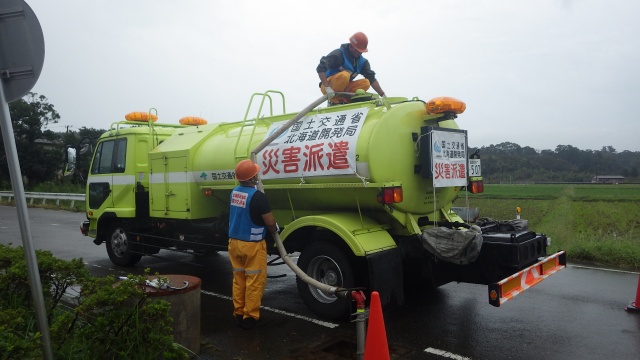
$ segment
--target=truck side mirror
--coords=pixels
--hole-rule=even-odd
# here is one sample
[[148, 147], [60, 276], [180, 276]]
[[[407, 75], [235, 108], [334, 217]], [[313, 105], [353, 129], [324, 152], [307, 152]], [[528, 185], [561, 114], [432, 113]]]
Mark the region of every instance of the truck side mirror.
[[67, 145], [65, 149], [65, 153], [64, 154], [65, 158], [64, 163], [65, 163], [64, 176], [72, 175], [76, 167], [76, 158], [77, 152], [76, 148], [70, 145]]

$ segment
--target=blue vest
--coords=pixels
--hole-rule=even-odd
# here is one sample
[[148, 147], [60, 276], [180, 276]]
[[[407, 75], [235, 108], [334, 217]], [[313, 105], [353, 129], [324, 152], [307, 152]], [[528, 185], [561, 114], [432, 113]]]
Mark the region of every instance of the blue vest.
[[245, 241], [254, 242], [258, 242], [264, 239], [266, 234], [266, 227], [254, 224], [250, 215], [250, 203], [253, 196], [257, 190], [254, 188], [238, 186], [231, 192], [230, 199], [229, 237]]
[[362, 55], [359, 58], [355, 70], [353, 67], [350, 59], [347, 58], [347, 55], [341, 46], [340, 50], [343, 56], [343, 64], [341, 68], [332, 68], [328, 69], [325, 73], [326, 77], [332, 76], [340, 71], [345, 70], [351, 72], [350, 81], [354, 79], [361, 72], [365, 59]]

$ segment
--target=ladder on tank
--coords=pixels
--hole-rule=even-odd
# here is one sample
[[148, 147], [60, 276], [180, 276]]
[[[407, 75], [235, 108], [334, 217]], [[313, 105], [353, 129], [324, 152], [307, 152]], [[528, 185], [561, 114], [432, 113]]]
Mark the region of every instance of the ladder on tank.
[[[251, 149], [254, 142], [254, 138], [256, 127], [256, 123], [260, 118], [266, 116], [262, 114], [265, 104], [268, 99], [269, 105], [269, 116], [274, 116], [273, 101], [271, 94], [277, 94], [281, 96], [282, 100], [282, 114], [286, 114], [285, 99], [283, 92], [272, 90], [268, 90], [263, 93], [256, 93], [252, 94], [250, 101], [244, 116], [236, 142], [234, 151], [236, 163], [243, 159], [249, 158]], [[255, 99], [260, 98], [260, 103], [255, 117], [251, 119], [248, 118]], [[249, 139], [246, 143], [246, 147], [240, 143], [240, 141], [245, 130], [250, 132]]]

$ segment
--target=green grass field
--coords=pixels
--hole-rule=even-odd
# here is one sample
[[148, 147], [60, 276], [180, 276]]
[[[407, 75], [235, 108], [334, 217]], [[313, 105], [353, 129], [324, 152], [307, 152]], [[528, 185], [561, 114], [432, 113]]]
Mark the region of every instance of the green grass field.
[[607, 185], [569, 185], [485, 185], [485, 192], [481, 194], [471, 194], [463, 192], [453, 205], [460, 206], [478, 207], [481, 217], [488, 217], [500, 220], [515, 219], [517, 206], [521, 208], [521, 218], [528, 220], [530, 230], [543, 233], [552, 238], [551, 251], [563, 250], [567, 251], [569, 262], [586, 263], [628, 270], [640, 271], [640, 185], [633, 184]]

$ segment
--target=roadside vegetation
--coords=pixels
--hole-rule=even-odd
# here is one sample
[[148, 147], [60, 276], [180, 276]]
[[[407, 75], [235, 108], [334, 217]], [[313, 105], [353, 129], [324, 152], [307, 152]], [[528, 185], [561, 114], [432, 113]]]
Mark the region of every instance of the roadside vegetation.
[[[50, 252], [37, 250], [36, 254], [50, 331], [52, 351], [55, 359], [188, 359], [188, 351], [173, 342], [171, 322], [169, 314], [170, 305], [167, 301], [147, 298], [143, 290], [147, 274], [140, 276], [129, 275], [127, 281], [118, 281], [112, 276], [97, 278], [91, 277], [81, 258], [68, 261], [55, 258]], [[26, 262], [22, 247], [0, 245], [0, 359], [43, 359], [42, 342], [33, 305]]]
[[485, 193], [473, 194], [463, 192], [455, 202], [455, 206], [478, 208], [481, 216], [500, 220], [515, 219], [517, 206], [521, 208], [521, 218], [529, 220], [529, 229], [545, 234], [553, 239], [550, 251], [566, 250], [569, 262], [584, 263], [600, 266], [637, 271], [640, 270], [640, 195], [640, 184], [620, 184], [616, 185], [594, 184], [561, 184], [557, 185], [485, 185]]

